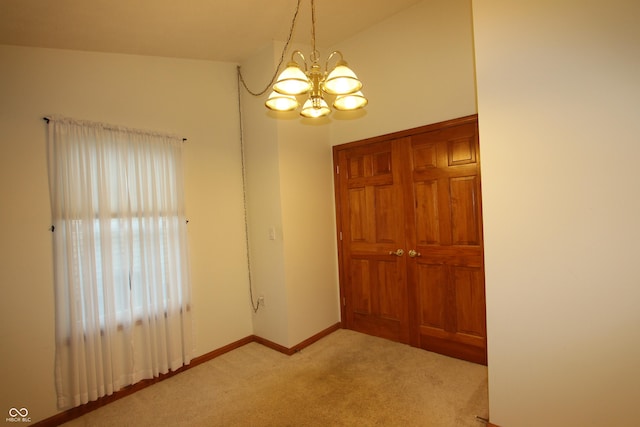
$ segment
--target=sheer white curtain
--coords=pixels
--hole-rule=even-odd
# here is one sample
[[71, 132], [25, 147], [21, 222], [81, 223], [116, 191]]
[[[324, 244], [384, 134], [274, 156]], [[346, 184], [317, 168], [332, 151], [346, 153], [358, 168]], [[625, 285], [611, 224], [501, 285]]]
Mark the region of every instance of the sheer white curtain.
[[183, 193], [182, 140], [173, 136], [60, 117], [51, 117], [48, 126], [48, 152], [53, 231], [56, 331], [56, 349], [55, 372], [59, 408], [73, 407], [112, 393], [125, 386], [146, 378], [151, 378], [188, 364], [192, 356], [191, 314], [186, 222]]

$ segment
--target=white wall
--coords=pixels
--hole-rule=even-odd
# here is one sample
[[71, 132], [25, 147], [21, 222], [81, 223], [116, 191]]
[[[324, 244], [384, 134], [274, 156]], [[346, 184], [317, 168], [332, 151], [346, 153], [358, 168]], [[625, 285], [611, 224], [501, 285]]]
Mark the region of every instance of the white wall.
[[54, 313], [50, 217], [44, 115], [57, 113], [72, 117], [179, 134], [189, 139], [185, 146], [185, 183], [193, 289], [196, 356], [253, 334], [249, 308], [243, 222], [235, 65], [210, 62], [0, 46], [1, 79], [0, 83], [0, 218], [2, 233], [0, 240], [0, 284], [2, 291], [2, 309], [0, 315], [0, 411], [13, 407], [27, 407], [34, 422], [56, 414], [53, 370], [54, 344]]
[[[261, 337], [288, 347], [288, 310], [284, 268], [284, 253], [282, 207], [279, 170], [280, 164], [278, 145], [277, 121], [266, 116], [263, 98], [255, 98], [242, 88], [242, 115], [246, 165], [248, 214], [252, 284], [254, 291], [254, 306], [259, 296], [264, 296], [265, 302], [253, 316], [254, 333]], [[263, 90], [271, 77], [272, 73], [262, 71], [274, 69], [274, 46], [269, 45], [257, 52], [251, 59], [242, 65], [242, 73], [248, 87], [255, 92]], [[274, 241], [269, 238], [270, 228], [274, 233]]]
[[343, 53], [346, 60], [364, 84], [363, 91], [369, 102], [362, 116], [355, 114], [356, 120], [348, 120], [349, 114], [335, 114], [331, 129], [331, 143], [335, 145], [451, 119], [476, 113], [476, 104], [471, 7], [471, 0], [434, 1], [426, 0], [333, 47]]
[[640, 27], [637, 23], [640, 7], [637, 1], [586, 2], [576, 1], [513, 2], [504, 0], [481, 0], [473, 3], [483, 181], [489, 364], [489, 393], [491, 421], [501, 426], [637, 426], [640, 394], [640, 272], [638, 268], [640, 232], [640, 167]]
[[288, 320], [289, 338], [289, 348], [340, 321], [336, 234], [333, 184], [332, 151], [329, 142], [329, 127], [325, 125], [312, 125], [304, 120], [305, 124], [284, 121], [279, 124], [281, 170], [280, 174], [282, 193], [283, 225], [283, 239], [285, 243], [285, 271], [289, 304]]
[[[328, 122], [302, 121], [296, 113], [278, 114], [269, 112], [263, 105], [270, 91], [259, 97], [253, 97], [243, 90], [243, 116], [246, 151], [252, 278], [256, 296], [265, 295], [265, 305], [254, 314], [254, 330], [257, 335], [289, 348], [339, 322], [337, 267], [333, 202], [332, 164]], [[256, 93], [265, 88], [280, 57], [282, 44], [274, 43], [261, 50], [242, 65], [242, 71], [249, 88]], [[269, 238], [269, 228], [275, 229], [275, 241]]]

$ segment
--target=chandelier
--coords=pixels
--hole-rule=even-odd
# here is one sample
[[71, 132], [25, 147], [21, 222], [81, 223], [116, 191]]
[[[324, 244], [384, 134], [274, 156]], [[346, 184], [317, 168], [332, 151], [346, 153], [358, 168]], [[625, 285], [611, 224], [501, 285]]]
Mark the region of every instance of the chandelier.
[[[368, 102], [361, 91], [362, 83], [348, 66], [340, 51], [333, 51], [327, 59], [323, 70], [320, 64], [320, 54], [316, 48], [315, 33], [315, 1], [311, 0], [311, 35], [312, 49], [308, 63], [301, 51], [297, 50], [292, 53], [291, 59], [273, 85], [273, 90], [265, 103], [266, 107], [272, 110], [281, 112], [292, 111], [298, 108], [300, 104], [298, 98], [307, 98], [302, 107], [300, 115], [307, 118], [317, 118], [326, 116], [332, 112], [325, 98], [332, 100], [332, 104], [335, 109], [343, 111], [349, 111], [363, 108]], [[334, 67], [328, 68], [332, 62]]]

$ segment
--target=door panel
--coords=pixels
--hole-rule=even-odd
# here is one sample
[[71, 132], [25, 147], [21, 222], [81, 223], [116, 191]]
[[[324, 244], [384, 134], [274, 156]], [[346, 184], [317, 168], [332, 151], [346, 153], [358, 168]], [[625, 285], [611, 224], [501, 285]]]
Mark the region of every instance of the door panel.
[[418, 244], [425, 245], [434, 245], [440, 242], [439, 214], [438, 209], [438, 186], [436, 180], [429, 181], [417, 182], [415, 185], [415, 216], [416, 238]]
[[447, 140], [448, 158], [448, 166], [456, 166], [468, 164], [475, 164], [477, 161], [477, 155], [476, 142], [474, 136], [475, 136], [470, 126], [465, 129], [462, 129], [462, 132], [471, 131], [466, 134], [459, 137], [452, 137]]
[[386, 185], [382, 186], [377, 186], [373, 187], [372, 205], [368, 209], [369, 212], [373, 212], [374, 218], [374, 238], [376, 242], [393, 243], [397, 241], [399, 232], [395, 210], [396, 195], [397, 191], [396, 187], [392, 185]]
[[372, 313], [371, 303], [370, 280], [370, 268], [368, 260], [364, 259], [355, 259], [355, 258], [350, 261], [351, 272], [350, 273], [349, 279], [351, 291], [351, 301], [353, 313], [366, 316]]
[[481, 338], [485, 336], [485, 320], [483, 315], [485, 302], [484, 288], [481, 269], [470, 267], [452, 267], [454, 300], [456, 305], [455, 310], [457, 315], [456, 320], [456, 330], [460, 333]]
[[480, 245], [480, 227], [477, 208], [478, 192], [479, 188], [477, 175], [451, 178], [449, 182], [450, 191], [452, 244], [457, 245], [469, 245], [476, 246]]
[[365, 242], [368, 234], [368, 228], [367, 219], [365, 215], [366, 211], [366, 196], [365, 187], [348, 189], [348, 211], [350, 216], [349, 223], [351, 242]]
[[445, 266], [441, 264], [432, 264], [422, 263], [417, 266], [417, 282], [418, 296], [420, 311], [420, 325], [422, 325], [440, 330], [445, 330], [445, 312], [447, 293], [446, 280], [446, 276]]
[[[341, 293], [343, 303], [342, 316], [345, 327], [406, 343], [452, 356], [486, 364], [486, 337], [480, 175], [476, 116], [464, 118], [334, 148], [338, 216]], [[395, 254], [396, 249], [404, 249], [404, 254]]]

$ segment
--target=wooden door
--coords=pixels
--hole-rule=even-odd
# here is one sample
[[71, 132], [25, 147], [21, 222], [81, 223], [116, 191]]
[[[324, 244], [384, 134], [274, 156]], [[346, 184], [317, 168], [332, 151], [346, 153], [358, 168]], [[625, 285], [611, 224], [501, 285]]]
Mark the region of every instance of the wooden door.
[[403, 189], [401, 185], [400, 150], [402, 140], [390, 140], [339, 151], [336, 158], [337, 168], [336, 184], [338, 196], [341, 249], [341, 282], [346, 284], [341, 290], [343, 305], [343, 320], [347, 328], [405, 343], [409, 341], [406, 257], [403, 253], [405, 234], [403, 226]]
[[477, 122], [473, 120], [412, 136], [406, 166], [409, 173], [406, 197], [410, 199], [406, 211], [408, 259], [408, 279], [412, 289], [412, 343], [425, 349], [486, 365], [486, 331], [480, 175], [478, 149]]
[[480, 179], [476, 115], [335, 147], [337, 219], [339, 236], [340, 276], [343, 322], [345, 327], [467, 360], [486, 364], [486, 334]]

